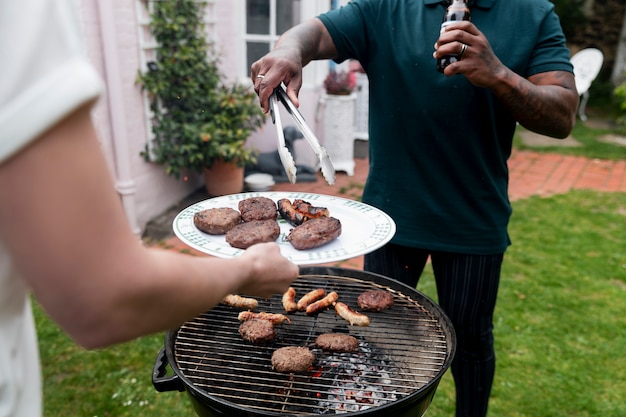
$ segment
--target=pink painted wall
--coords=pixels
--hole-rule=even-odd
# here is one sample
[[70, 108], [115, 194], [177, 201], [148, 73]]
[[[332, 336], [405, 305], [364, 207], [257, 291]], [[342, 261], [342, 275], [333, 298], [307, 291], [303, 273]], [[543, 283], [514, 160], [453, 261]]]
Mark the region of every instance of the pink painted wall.
[[[162, 167], [144, 161], [140, 154], [144, 148], [149, 134], [144, 115], [143, 95], [135, 81], [140, 65], [139, 31], [137, 23], [137, 3], [133, 0], [81, 0], [85, 34], [91, 59], [107, 84], [107, 91], [94, 108], [94, 119], [101, 139], [102, 147], [131, 224], [137, 233], [141, 233], [148, 222], [181, 200], [203, 184], [196, 174], [190, 175], [187, 181], [177, 180], [164, 174]], [[217, 0], [214, 6], [214, 33], [222, 56], [221, 65], [224, 74], [232, 81], [247, 81], [248, 71], [243, 71], [244, 50], [243, 31], [245, 4], [244, 0]], [[305, 84], [301, 91], [301, 111], [315, 132], [321, 131], [315, 115], [322, 80], [328, 64], [319, 62], [308, 66], [305, 70]], [[275, 150], [276, 135], [274, 127], [268, 119], [266, 126], [250, 138], [249, 144], [262, 152]], [[328, 3], [324, 0], [307, 1], [303, 18], [311, 17], [324, 10]], [[315, 164], [314, 156], [302, 141], [298, 141], [298, 163]], [[285, 125], [290, 120], [284, 115]]]

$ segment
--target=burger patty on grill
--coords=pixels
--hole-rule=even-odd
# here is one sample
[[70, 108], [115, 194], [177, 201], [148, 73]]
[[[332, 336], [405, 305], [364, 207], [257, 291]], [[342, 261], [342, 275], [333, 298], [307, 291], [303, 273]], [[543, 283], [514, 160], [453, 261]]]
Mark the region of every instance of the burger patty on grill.
[[244, 340], [254, 343], [262, 343], [270, 341], [274, 339], [276, 335], [274, 328], [274, 325], [271, 321], [262, 319], [250, 319], [242, 323], [239, 328], [239, 332]]
[[388, 308], [393, 304], [394, 298], [392, 293], [388, 291], [384, 290], [369, 290], [359, 295], [357, 299], [357, 303], [360, 308], [366, 311], [375, 311], [379, 312], [384, 310]]
[[333, 217], [318, 217], [320, 218], [311, 219], [292, 229], [289, 233], [286, 239], [291, 243], [294, 248], [299, 250], [310, 249], [322, 246], [337, 238], [341, 233], [341, 224], [339, 220]]
[[351, 335], [340, 333], [324, 333], [326, 334], [321, 334], [316, 338], [315, 345], [324, 350], [336, 352], [354, 352], [358, 350], [359, 343], [357, 339]]
[[258, 220], [267, 220], [269, 219], [276, 220], [278, 216], [277, 204], [272, 199], [265, 197], [251, 197], [239, 201], [238, 206], [243, 221], [248, 222]]
[[242, 222], [242, 218], [239, 212], [231, 208], [213, 208], [200, 211], [194, 214], [193, 223], [199, 230], [212, 235], [224, 235], [226, 232]]
[[245, 249], [255, 244], [265, 242], [271, 242], [276, 240], [280, 234], [280, 228], [278, 222], [275, 220], [256, 220], [239, 224], [228, 231], [225, 236], [226, 242], [233, 247], [241, 249]]
[[308, 348], [299, 346], [288, 346], [276, 350], [272, 355], [271, 362], [274, 369], [279, 372], [301, 372], [305, 371], [311, 367], [315, 360], [315, 355]]

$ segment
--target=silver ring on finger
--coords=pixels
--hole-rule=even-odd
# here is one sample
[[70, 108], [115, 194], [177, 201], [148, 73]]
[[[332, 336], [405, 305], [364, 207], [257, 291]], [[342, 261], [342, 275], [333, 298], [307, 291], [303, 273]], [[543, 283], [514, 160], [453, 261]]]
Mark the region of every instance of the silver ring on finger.
[[261, 74], [260, 74], [256, 76], [256, 78], [261, 79], [265, 78], [265, 76]]
[[460, 51], [458, 55], [459, 58], [461, 58], [467, 50], [468, 49], [468, 45], [463, 43]]

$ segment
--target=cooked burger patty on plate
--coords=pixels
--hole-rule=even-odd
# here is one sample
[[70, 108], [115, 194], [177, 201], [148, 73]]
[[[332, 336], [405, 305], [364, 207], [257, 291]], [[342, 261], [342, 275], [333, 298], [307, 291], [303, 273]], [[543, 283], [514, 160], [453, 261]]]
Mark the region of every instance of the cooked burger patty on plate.
[[301, 372], [305, 371], [311, 367], [315, 360], [315, 356], [307, 347], [293, 346], [288, 346], [276, 350], [272, 355], [271, 362], [274, 369], [279, 372]]
[[224, 235], [226, 232], [242, 222], [242, 218], [239, 212], [233, 208], [213, 208], [200, 211], [194, 214], [194, 224], [199, 230], [212, 235]]
[[358, 350], [359, 343], [357, 339], [351, 335], [340, 333], [324, 333], [326, 334], [321, 334], [316, 338], [315, 345], [324, 350], [336, 352], [354, 352]]
[[276, 220], [278, 216], [277, 204], [272, 199], [265, 197], [251, 197], [240, 201], [239, 200], [238, 207], [243, 221], [248, 222], [258, 220], [267, 220], [269, 219]]
[[335, 239], [340, 235], [342, 230], [340, 221], [333, 217], [319, 217], [307, 221], [296, 227], [290, 231], [286, 239], [290, 242], [295, 249], [302, 250], [315, 248], [326, 244]]
[[236, 248], [245, 249], [255, 244], [265, 242], [271, 242], [276, 240], [280, 234], [280, 228], [278, 222], [275, 220], [257, 220], [253, 221], [245, 222], [234, 227], [227, 232], [225, 238], [227, 243]]

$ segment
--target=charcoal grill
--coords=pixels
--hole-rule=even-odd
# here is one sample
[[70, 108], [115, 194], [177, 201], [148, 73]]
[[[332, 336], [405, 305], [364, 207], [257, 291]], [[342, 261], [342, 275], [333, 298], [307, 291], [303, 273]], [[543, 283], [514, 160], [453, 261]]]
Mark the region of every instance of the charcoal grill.
[[[201, 417], [228, 416], [308, 416], [330, 414], [397, 416], [422, 416], [429, 406], [439, 382], [452, 361], [456, 344], [454, 332], [448, 318], [434, 302], [420, 292], [384, 276], [350, 269], [318, 266], [301, 268], [300, 277], [292, 284], [299, 296], [318, 287], [337, 292], [341, 301], [358, 311], [356, 298], [366, 290], [383, 289], [394, 294], [394, 304], [389, 310], [367, 313], [372, 321], [368, 327], [351, 326], [331, 309], [311, 318], [301, 312], [289, 315], [291, 322], [276, 326], [277, 338], [269, 344], [257, 345], [244, 341], [239, 334], [238, 311], [226, 306], [218, 306], [166, 334], [164, 347], [158, 355], [153, 372], [153, 383], [157, 391], [187, 391], [196, 412]], [[270, 357], [277, 348], [294, 345], [308, 347], [317, 355], [313, 368], [301, 373], [285, 374], [272, 370]], [[326, 332], [344, 332], [359, 339], [359, 351], [352, 353], [326, 353], [312, 345], [318, 335]], [[283, 313], [281, 297], [277, 295], [268, 300], [259, 300], [259, 311]], [[167, 365], [173, 370], [173, 375], [167, 375]]]

